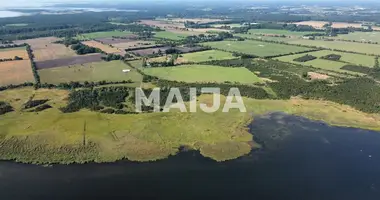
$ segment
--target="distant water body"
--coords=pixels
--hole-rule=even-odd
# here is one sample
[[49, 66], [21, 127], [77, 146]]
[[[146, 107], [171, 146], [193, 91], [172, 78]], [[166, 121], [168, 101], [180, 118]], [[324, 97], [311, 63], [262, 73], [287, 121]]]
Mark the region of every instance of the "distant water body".
[[23, 13], [19, 12], [8, 11], [4, 11], [0, 10], [0, 18], [12, 17], [16, 17], [24, 15]]
[[51, 167], [46, 167], [5, 162], [0, 162], [0, 199], [68, 199], [72, 200], [87, 199], [160, 199], [170, 200], [197, 199], [209, 199], [228, 200], [233, 199], [280, 200], [380, 200], [380, 133], [358, 129], [331, 127], [321, 123], [279, 113], [255, 118], [254, 123], [248, 127], [257, 139], [265, 146], [263, 150], [253, 152], [249, 155], [236, 160], [219, 163], [203, 157], [197, 152], [184, 152], [165, 160], [149, 163], [137, 163], [122, 161], [110, 164], [58, 165]]

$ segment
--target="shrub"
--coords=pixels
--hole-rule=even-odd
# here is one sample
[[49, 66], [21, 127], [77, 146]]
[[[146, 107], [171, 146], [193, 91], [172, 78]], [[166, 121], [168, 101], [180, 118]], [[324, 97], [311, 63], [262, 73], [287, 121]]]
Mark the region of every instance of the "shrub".
[[292, 61], [301, 62], [305, 62], [317, 59], [317, 57], [307, 54], [303, 56], [295, 59]]

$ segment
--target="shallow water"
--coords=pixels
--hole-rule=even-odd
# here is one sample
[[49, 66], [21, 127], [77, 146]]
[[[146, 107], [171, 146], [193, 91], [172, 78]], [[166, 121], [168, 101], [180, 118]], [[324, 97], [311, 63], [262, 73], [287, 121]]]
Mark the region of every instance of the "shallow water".
[[9, 162], [0, 162], [0, 199], [88, 199], [101, 199], [115, 197], [126, 199], [158, 199], [260, 199], [269, 200], [273, 199], [332, 200], [368, 200], [380, 198], [380, 133], [356, 129], [331, 127], [319, 122], [314, 122], [301, 118], [276, 113], [256, 119], [250, 127], [255, 136], [265, 145], [264, 150], [253, 152], [248, 156], [233, 161], [218, 163], [202, 157], [196, 152], [185, 152], [166, 160], [150, 163], [133, 163], [124, 161], [111, 164], [94, 164], [45, 167], [20, 164]]

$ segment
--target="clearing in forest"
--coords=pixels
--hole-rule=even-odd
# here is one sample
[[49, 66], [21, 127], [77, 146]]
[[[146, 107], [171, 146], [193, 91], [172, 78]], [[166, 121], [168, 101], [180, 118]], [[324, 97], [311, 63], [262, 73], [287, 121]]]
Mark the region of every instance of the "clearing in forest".
[[[41, 79], [41, 83], [48, 83], [52, 84], [65, 83], [72, 81], [81, 82], [88, 81], [88, 82], [111, 81], [116, 81], [131, 80], [136, 83], [140, 83], [143, 77], [136, 71], [125, 64], [121, 61], [112, 61], [110, 62], [101, 62], [89, 63], [71, 66], [53, 68], [38, 70]], [[126, 69], [131, 69], [131, 71], [125, 73], [122, 71]]]
[[243, 67], [239, 68], [232, 68], [216, 66], [208, 65], [181, 65], [183, 66], [168, 67], [145, 68], [144, 73], [152, 76], [156, 76], [163, 79], [176, 81], [193, 82], [216, 82], [220, 83], [229, 82], [237, 82], [243, 84], [251, 84], [261, 82], [263, 81], [253, 73], [247, 69]]
[[258, 41], [248, 40], [243, 41], [229, 41], [209, 42], [203, 43], [204, 46], [208, 46], [212, 48], [233, 52], [236, 52], [256, 56], [260, 57], [277, 56], [293, 53], [303, 52], [311, 50], [310, 48], [301, 47], [281, 44], [270, 43]]
[[13, 84], [15, 85], [20, 84], [27, 82], [34, 82], [34, 78], [29, 59], [25, 60], [20, 60], [14, 61], [0, 62], [0, 86], [3, 86]]

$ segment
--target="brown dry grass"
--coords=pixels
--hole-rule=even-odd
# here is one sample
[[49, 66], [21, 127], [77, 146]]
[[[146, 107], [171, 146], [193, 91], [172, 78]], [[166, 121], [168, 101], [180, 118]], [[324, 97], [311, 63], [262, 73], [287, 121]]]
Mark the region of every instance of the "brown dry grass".
[[141, 19], [140, 24], [144, 24], [146, 25], [160, 27], [158, 28], [164, 29], [170, 32], [182, 34], [195, 35], [197, 35], [208, 32], [209, 31], [220, 31], [229, 32], [229, 30], [226, 30], [214, 28], [194, 29], [186, 29], [183, 23], [179, 23], [174, 21], [167, 21], [147, 20], [142, 20]]
[[183, 23], [187, 21], [189, 21], [197, 23], [207, 23], [214, 22], [225, 21], [221, 19], [217, 19], [203, 18], [174, 18], [168, 21], [171, 21], [181, 23]]
[[0, 51], [0, 59], [11, 59], [9, 58], [13, 59], [16, 56], [23, 58], [24, 60], [29, 59], [28, 56], [27, 51], [25, 49], [13, 50], [10, 49], [9, 51]]
[[34, 79], [30, 63], [30, 60], [21, 60], [17, 61], [0, 62], [0, 85], [5, 86], [3, 85], [17, 84], [21, 84], [25, 82], [34, 82]]
[[309, 76], [311, 80], [325, 80], [329, 78], [331, 78], [327, 75], [314, 72], [308, 72], [308, 76]]
[[[314, 27], [315, 28], [319, 29], [323, 29], [323, 26], [329, 22], [323, 21], [305, 21], [301, 22], [298, 22], [294, 24], [303, 25], [309, 25]], [[337, 22], [333, 22], [332, 28], [344, 28], [351, 27], [358, 28], [362, 28], [362, 25], [359, 23], [353, 23]], [[380, 30], [380, 27], [373, 26], [372, 28], [375, 30]]]
[[110, 45], [105, 45], [99, 42], [91, 40], [92, 41], [88, 41], [82, 42], [84, 44], [91, 47], [98, 48], [107, 53], [121, 53], [121, 51], [119, 49], [108, 46]]
[[26, 43], [30, 45], [33, 51], [35, 57], [35, 61], [41, 61], [52, 60], [71, 57], [76, 55], [74, 51], [69, 47], [67, 47], [62, 44], [58, 44], [52, 43], [61, 39], [54, 37], [43, 37], [45, 38], [40, 38], [25, 40], [16, 41], [16, 43]]
[[140, 23], [143, 24], [151, 26], [154, 26], [159, 27], [164, 29], [171, 28], [185, 28], [184, 24], [182, 23], [172, 22], [168, 21], [164, 21], [148, 20], [141, 20]]
[[111, 44], [115, 47], [121, 49], [129, 49], [133, 48], [148, 47], [156, 45], [154, 43], [154, 42], [145, 41], [137, 40], [139, 41], [123, 42], [124, 43]]

